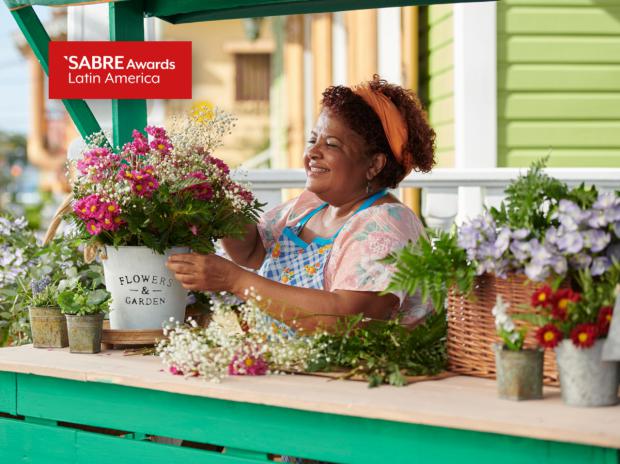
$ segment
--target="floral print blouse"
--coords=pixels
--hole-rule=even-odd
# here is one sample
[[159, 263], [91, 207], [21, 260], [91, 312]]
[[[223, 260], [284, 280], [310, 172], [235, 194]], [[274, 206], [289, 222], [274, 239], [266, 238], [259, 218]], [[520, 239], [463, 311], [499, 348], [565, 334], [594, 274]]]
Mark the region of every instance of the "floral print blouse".
[[[344, 290], [380, 292], [386, 289], [394, 270], [393, 266], [378, 262], [389, 254], [402, 248], [410, 241], [415, 242], [424, 232], [423, 226], [415, 214], [406, 206], [400, 203], [386, 203], [378, 205], [374, 205], [352, 216], [336, 237], [325, 267], [323, 288], [328, 291]], [[268, 255], [279, 251], [274, 248], [285, 226], [294, 227], [302, 217], [323, 203], [316, 195], [305, 190], [299, 197], [282, 204], [264, 214], [258, 224], [258, 232]], [[402, 324], [412, 325], [421, 320], [431, 309], [430, 305], [422, 304], [418, 294], [408, 298], [404, 292], [393, 292], [400, 299], [400, 308], [392, 316], [402, 315]]]

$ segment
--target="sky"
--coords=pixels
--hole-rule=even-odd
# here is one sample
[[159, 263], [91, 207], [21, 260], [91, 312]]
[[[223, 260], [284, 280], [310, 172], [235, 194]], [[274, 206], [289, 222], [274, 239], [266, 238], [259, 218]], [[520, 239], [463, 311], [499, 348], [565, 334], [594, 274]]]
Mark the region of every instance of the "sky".
[[[5, 5], [0, 2], [0, 131], [5, 131], [26, 134], [28, 125], [29, 111], [29, 77], [27, 63], [16, 47], [14, 37], [15, 33], [21, 33]], [[49, 15], [45, 8], [37, 8], [37, 12], [44, 22]]]

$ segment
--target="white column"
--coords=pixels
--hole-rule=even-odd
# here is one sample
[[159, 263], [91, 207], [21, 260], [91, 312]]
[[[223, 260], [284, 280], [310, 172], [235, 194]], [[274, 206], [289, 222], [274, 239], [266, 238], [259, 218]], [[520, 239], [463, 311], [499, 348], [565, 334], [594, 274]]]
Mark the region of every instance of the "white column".
[[400, 7], [394, 7], [392, 8], [383, 8], [378, 10], [377, 19], [378, 61], [378, 69], [381, 77], [389, 82], [396, 84], [402, 84], [401, 32], [401, 11]]
[[[453, 6], [454, 44], [455, 168], [492, 168], [497, 166], [497, 77], [496, 30], [496, 2], [457, 4]], [[459, 211], [457, 222], [481, 212], [484, 192], [479, 189], [472, 189], [461, 189], [459, 196]]]
[[344, 19], [344, 12], [334, 12], [332, 16], [332, 81], [334, 85], [346, 85], [347, 81], [347, 36]]
[[304, 110], [304, 137], [308, 137], [315, 124], [314, 117], [314, 110], [315, 98], [320, 98], [320, 96], [314, 96], [314, 90], [313, 67], [311, 34], [312, 26], [312, 16], [307, 14], [303, 16], [304, 26], [303, 76]]

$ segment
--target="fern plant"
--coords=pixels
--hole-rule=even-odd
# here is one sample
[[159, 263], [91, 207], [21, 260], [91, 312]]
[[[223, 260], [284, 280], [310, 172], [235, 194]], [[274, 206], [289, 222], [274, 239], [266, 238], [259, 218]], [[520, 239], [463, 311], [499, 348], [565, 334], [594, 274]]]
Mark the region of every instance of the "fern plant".
[[416, 242], [407, 246], [401, 250], [388, 256], [385, 261], [395, 265], [396, 270], [386, 291], [387, 292], [404, 290], [407, 294], [412, 295], [419, 292], [423, 302], [431, 301], [436, 311], [443, 311], [448, 292], [451, 287], [456, 287], [460, 293], [466, 294], [472, 289], [475, 273], [475, 269], [468, 260], [465, 250], [458, 245], [455, 231], [448, 232], [436, 230], [428, 230], [428, 238], [422, 237]]

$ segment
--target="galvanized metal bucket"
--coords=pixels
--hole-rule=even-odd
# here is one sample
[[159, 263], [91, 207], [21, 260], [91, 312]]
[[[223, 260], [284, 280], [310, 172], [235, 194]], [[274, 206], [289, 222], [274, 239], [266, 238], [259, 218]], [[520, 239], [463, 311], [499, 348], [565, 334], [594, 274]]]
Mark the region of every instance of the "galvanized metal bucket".
[[562, 399], [567, 405], [585, 407], [609, 406], [618, 403], [618, 367], [616, 362], [602, 360], [602, 352], [604, 340], [598, 339], [591, 348], [577, 348], [571, 340], [564, 340], [555, 348], [559, 370]]
[[167, 258], [173, 254], [190, 252], [188, 248], [179, 247], [168, 250], [165, 254], [161, 255], [146, 247], [123, 246], [117, 248], [106, 246], [106, 257], [103, 261], [106, 288], [112, 295], [110, 318], [110, 328], [120, 330], [149, 329], [161, 329], [163, 323], [172, 318], [179, 321], [184, 321], [186, 303], [188, 291], [175, 279], [174, 275], [165, 265]]
[[59, 308], [41, 307], [30, 307], [29, 314], [33, 343], [34, 348], [62, 348], [69, 345], [66, 319], [64, 314], [62, 314]]
[[88, 353], [91, 354], [101, 352], [101, 342], [104, 314], [99, 313], [91, 315], [67, 315], [67, 321], [70, 353]]
[[514, 400], [529, 400], [542, 399], [543, 371], [544, 351], [537, 349], [527, 349], [518, 351], [514, 351], [507, 349], [501, 344], [494, 344], [493, 347], [495, 353], [496, 365], [498, 396], [503, 399]]

